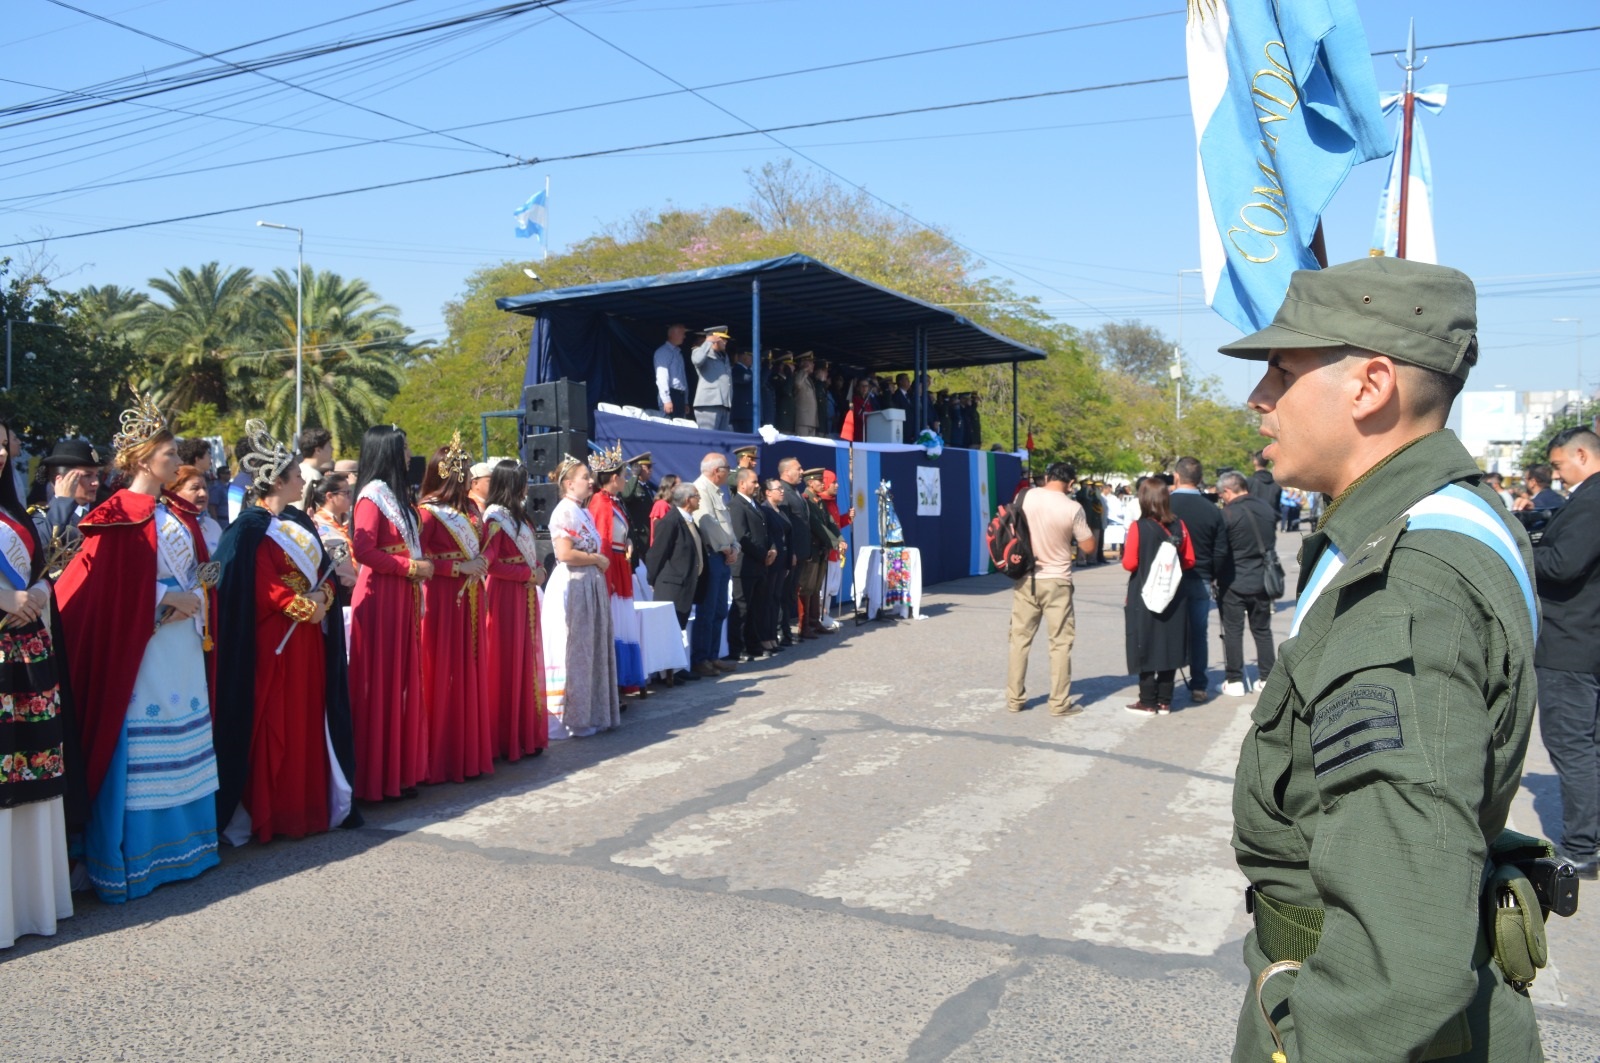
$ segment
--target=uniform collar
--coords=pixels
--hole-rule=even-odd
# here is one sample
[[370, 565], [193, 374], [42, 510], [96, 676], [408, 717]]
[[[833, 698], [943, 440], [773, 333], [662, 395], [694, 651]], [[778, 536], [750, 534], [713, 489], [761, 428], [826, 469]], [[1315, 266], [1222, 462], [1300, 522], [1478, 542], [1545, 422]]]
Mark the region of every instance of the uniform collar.
[[1456, 435], [1447, 429], [1440, 429], [1419, 439], [1395, 453], [1344, 497], [1317, 534], [1306, 541], [1326, 536], [1347, 556], [1361, 546], [1370, 535], [1446, 484], [1481, 476], [1481, 472]]

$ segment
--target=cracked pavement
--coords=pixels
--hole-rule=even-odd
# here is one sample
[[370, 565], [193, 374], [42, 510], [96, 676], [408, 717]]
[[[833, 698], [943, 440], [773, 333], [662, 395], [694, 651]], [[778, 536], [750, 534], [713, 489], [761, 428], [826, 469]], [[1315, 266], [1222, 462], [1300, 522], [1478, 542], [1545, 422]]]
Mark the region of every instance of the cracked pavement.
[[[11, 1038], [33, 1058], [85, 1060], [494, 1060], [1185, 1060], [1226, 1058], [1243, 992], [1241, 882], [1228, 849], [1232, 771], [1252, 700], [1223, 698], [1152, 720], [1122, 713], [1133, 687], [1122, 671], [1122, 571], [1110, 566], [1078, 573], [1075, 687], [1086, 713], [1056, 720], [1043, 709], [1047, 665], [1041, 638], [1032, 657], [1030, 711], [1007, 714], [1002, 693], [1010, 583], [994, 576], [933, 586], [923, 600], [928, 622], [856, 626], [720, 680], [684, 685], [633, 705], [618, 732], [564, 743], [476, 782], [425, 789], [419, 799], [367, 808], [364, 829], [225, 852], [223, 867], [120, 908], [84, 899], [54, 939], [28, 938], [0, 956]], [[1586, 911], [1551, 926], [1553, 964], [1533, 987], [1551, 1060], [1600, 1058], [1600, 948], [1585, 938]], [[1560, 817], [1549, 761], [1536, 746], [1514, 817], [1524, 830], [1550, 830]]]

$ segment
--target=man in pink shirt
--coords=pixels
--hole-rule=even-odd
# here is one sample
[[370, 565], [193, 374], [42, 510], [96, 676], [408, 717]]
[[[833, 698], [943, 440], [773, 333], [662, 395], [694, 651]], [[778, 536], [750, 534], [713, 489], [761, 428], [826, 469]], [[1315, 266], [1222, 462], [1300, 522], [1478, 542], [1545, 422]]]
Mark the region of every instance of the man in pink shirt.
[[1034, 637], [1043, 621], [1047, 633], [1050, 663], [1051, 687], [1048, 702], [1052, 716], [1064, 717], [1079, 714], [1083, 709], [1069, 698], [1071, 675], [1071, 653], [1075, 632], [1071, 574], [1074, 542], [1090, 557], [1097, 548], [1082, 506], [1069, 496], [1076, 483], [1076, 469], [1071, 463], [1057, 462], [1046, 468], [1044, 487], [1024, 490], [1021, 503], [1035, 560], [1035, 570], [1016, 582], [1009, 631], [1007, 702], [1009, 711], [1020, 712], [1025, 706], [1025, 681], [1028, 659]]

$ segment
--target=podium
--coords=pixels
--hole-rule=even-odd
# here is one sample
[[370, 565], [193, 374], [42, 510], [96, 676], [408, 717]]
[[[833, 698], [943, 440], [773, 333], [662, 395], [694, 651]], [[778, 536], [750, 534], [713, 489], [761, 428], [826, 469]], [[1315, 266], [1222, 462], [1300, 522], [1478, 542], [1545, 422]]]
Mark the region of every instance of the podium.
[[873, 443], [903, 443], [906, 411], [897, 409], [868, 412], [865, 417], [866, 424], [865, 441]]

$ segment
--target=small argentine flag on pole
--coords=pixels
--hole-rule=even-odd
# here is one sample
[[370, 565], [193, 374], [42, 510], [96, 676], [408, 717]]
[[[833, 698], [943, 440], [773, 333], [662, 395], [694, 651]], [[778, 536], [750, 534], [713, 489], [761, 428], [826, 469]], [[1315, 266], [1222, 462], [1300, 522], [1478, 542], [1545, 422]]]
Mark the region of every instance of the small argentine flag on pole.
[[515, 235], [519, 238], [537, 237], [543, 246], [545, 256], [548, 256], [548, 206], [549, 181], [547, 177], [545, 188], [531, 196], [514, 214], [516, 221]]

